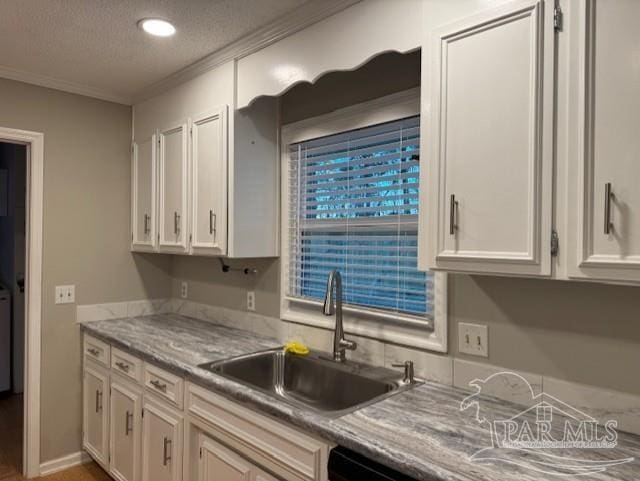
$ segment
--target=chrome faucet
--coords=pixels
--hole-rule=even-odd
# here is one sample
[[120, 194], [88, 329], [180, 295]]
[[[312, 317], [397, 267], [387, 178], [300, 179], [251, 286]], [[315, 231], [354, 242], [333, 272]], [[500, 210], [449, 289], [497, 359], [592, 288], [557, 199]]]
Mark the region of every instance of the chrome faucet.
[[[342, 280], [339, 270], [334, 270], [329, 273], [323, 309], [323, 314], [327, 316], [336, 315], [336, 321], [334, 335], [333, 360], [337, 362], [346, 362], [346, 350], [356, 350], [357, 344], [344, 338], [344, 334], [342, 310]], [[335, 289], [335, 300], [334, 297], [334, 287]]]

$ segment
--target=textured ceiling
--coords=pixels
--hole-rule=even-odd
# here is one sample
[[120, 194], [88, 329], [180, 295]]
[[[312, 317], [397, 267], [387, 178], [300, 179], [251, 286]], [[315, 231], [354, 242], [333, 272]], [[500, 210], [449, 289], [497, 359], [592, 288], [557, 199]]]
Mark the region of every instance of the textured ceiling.
[[[19, 73], [18, 77], [30, 74], [86, 87], [113, 97], [125, 99], [132, 98], [149, 86], [304, 4], [308, 0], [0, 0], [0, 71]], [[143, 33], [137, 26], [137, 20], [146, 17], [159, 17], [169, 19], [177, 28], [177, 34], [168, 38], [156, 38]]]

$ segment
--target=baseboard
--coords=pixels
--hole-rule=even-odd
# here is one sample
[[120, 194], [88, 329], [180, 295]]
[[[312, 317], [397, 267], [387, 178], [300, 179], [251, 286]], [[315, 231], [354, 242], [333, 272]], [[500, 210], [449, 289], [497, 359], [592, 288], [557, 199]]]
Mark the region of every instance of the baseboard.
[[90, 462], [91, 460], [90, 456], [84, 451], [80, 451], [63, 457], [42, 463], [40, 466], [40, 476], [43, 476], [51, 474], [76, 466]]

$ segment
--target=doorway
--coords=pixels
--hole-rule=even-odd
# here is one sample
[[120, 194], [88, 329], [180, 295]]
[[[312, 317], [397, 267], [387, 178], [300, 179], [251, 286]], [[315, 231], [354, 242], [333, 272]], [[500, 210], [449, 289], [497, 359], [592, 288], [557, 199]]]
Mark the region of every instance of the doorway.
[[23, 426], [24, 412], [23, 405], [24, 377], [25, 317], [24, 299], [25, 295], [26, 241], [26, 185], [27, 145], [0, 142], [0, 432], [8, 434], [0, 437], [0, 480], [22, 473], [23, 469], [22, 456]]
[[30, 478], [38, 476], [40, 471], [40, 385], [42, 242], [44, 136], [40, 133], [0, 127], [0, 434], [0, 481], [5, 478], [20, 479], [20, 475]]

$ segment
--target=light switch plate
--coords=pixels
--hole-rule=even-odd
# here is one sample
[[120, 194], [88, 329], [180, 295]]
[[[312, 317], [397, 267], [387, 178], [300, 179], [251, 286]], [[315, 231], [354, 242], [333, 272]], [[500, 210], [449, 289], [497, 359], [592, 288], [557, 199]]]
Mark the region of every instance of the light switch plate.
[[63, 285], [55, 287], [55, 304], [64, 304], [75, 303], [75, 285]]
[[467, 323], [458, 323], [458, 336], [459, 352], [482, 357], [488, 357], [488, 329], [486, 325]]

